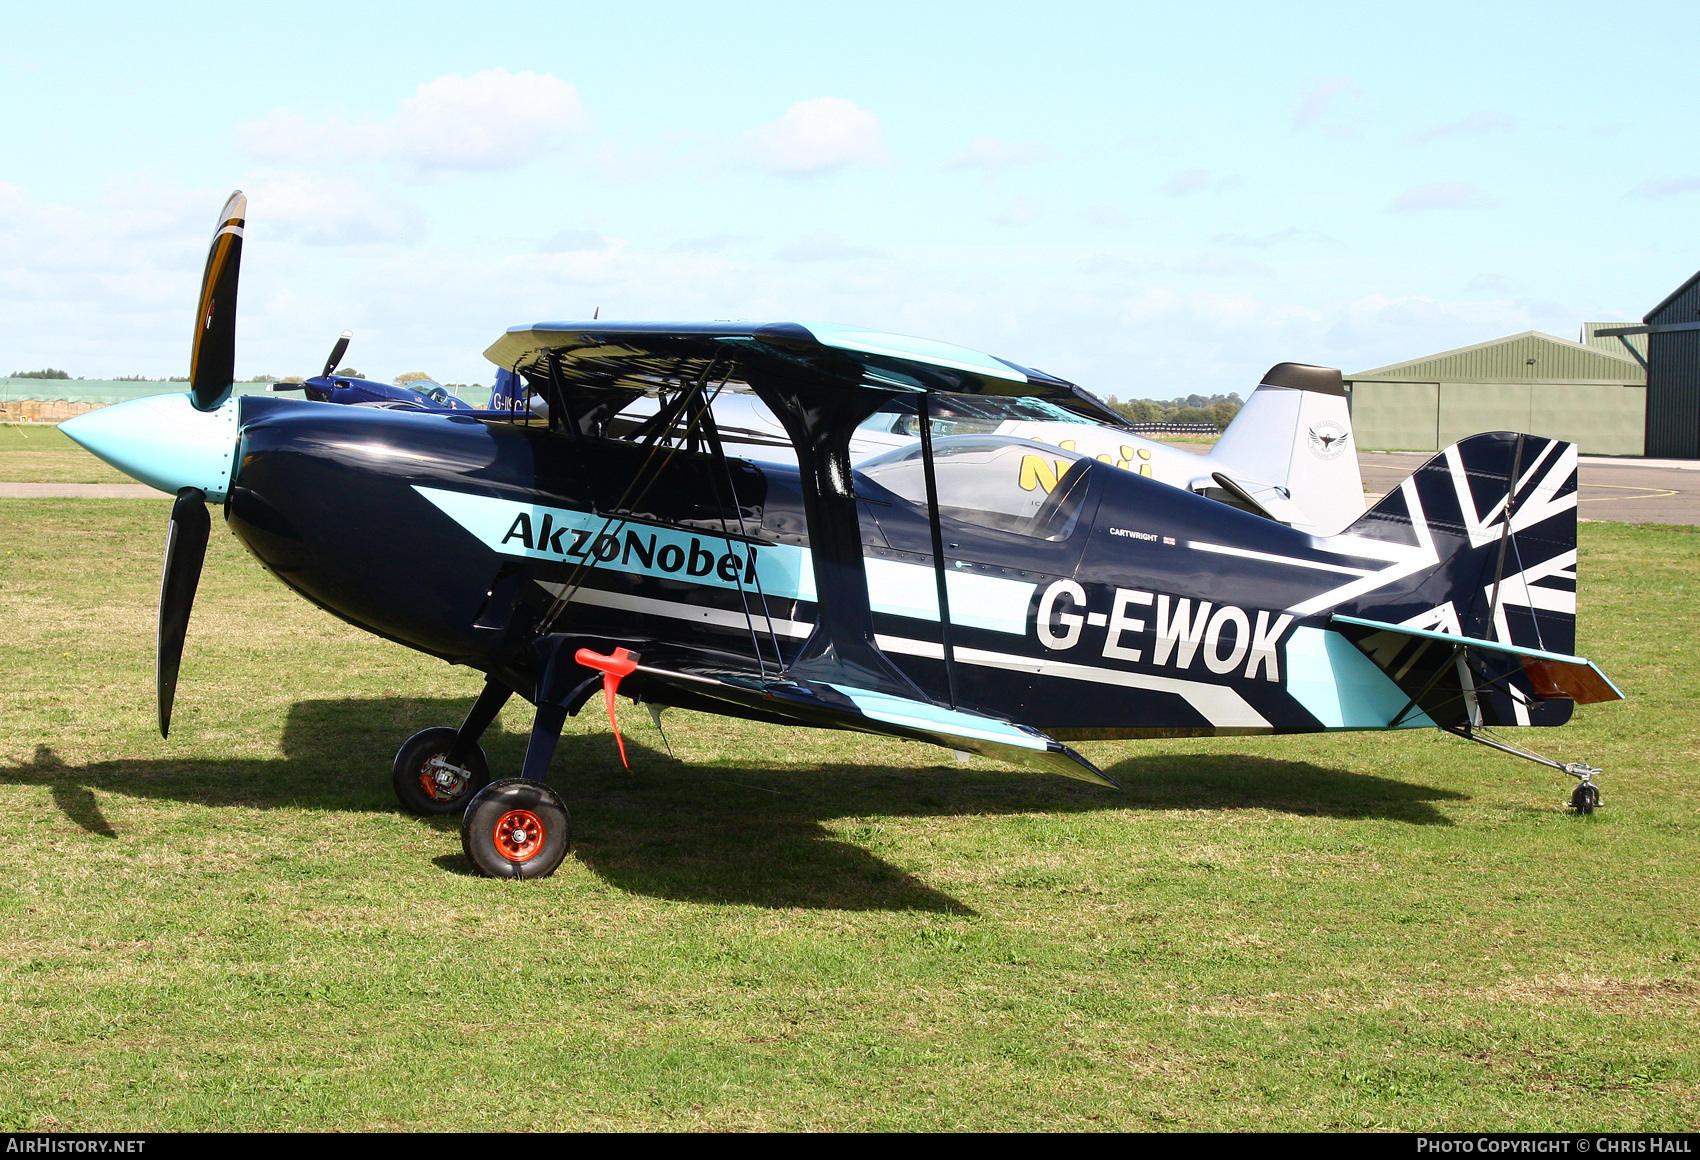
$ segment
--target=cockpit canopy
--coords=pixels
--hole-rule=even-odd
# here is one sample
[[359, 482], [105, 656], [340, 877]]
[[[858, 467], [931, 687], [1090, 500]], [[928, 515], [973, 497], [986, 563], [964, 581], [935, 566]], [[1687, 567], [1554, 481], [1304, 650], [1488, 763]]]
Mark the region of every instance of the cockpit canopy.
[[[1003, 423], [1013, 421], [1058, 422], [1091, 425], [1094, 421], [1043, 399], [1032, 397], [984, 396], [936, 393], [930, 408], [935, 437], [992, 434]], [[913, 437], [920, 435], [918, 411], [913, 396], [896, 396], [858, 427], [865, 431], [879, 431]]]
[[[936, 484], [940, 514], [956, 521], [1041, 539], [1064, 539], [1071, 533], [1085, 491], [1088, 457], [1034, 441], [992, 434], [940, 438], [933, 441]], [[921, 444], [917, 443], [861, 462], [857, 473], [923, 511], [928, 503]]]

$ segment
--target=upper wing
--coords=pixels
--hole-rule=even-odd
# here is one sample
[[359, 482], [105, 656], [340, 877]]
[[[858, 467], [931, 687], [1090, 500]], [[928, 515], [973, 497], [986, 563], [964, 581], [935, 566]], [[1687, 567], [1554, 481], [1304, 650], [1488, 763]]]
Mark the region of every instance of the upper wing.
[[511, 328], [484, 352], [498, 366], [546, 380], [552, 366], [566, 386], [652, 388], [696, 379], [721, 357], [737, 352], [741, 360], [795, 372], [801, 370], [828, 381], [918, 393], [932, 391], [1045, 398], [1093, 420], [1121, 427], [1125, 421], [1092, 395], [1066, 380], [970, 349], [926, 339], [834, 324], [781, 322], [765, 324], [736, 323], [596, 322], [544, 322]]

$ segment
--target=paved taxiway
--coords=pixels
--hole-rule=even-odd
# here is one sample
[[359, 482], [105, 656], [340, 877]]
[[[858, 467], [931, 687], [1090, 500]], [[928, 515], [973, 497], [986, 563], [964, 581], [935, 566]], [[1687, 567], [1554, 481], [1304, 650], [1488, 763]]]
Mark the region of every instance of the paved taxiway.
[[[1583, 519], [1646, 523], [1700, 525], [1700, 461], [1678, 460], [1651, 460], [1582, 456], [1579, 465], [1579, 516]], [[1430, 456], [1420, 453], [1359, 452], [1359, 465], [1368, 495], [1377, 497], [1398, 484]]]

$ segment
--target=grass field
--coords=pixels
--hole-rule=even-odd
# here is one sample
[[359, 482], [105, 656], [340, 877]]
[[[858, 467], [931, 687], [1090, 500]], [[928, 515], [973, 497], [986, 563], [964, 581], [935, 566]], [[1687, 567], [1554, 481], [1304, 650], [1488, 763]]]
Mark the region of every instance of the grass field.
[[51, 424], [0, 424], [0, 482], [107, 483], [132, 483], [136, 482], [82, 449]]
[[[549, 881], [508, 883], [471, 876], [453, 824], [398, 814], [387, 783], [393, 749], [414, 729], [458, 720], [477, 677], [356, 632], [281, 589], [217, 526], [188, 644], [172, 739], [152, 728], [153, 608], [168, 501], [0, 500], [0, 975], [0, 1128], [125, 1130], [219, 1128], [1688, 1129], [1700, 1128], [1700, 862], [1697, 858], [1700, 530], [1590, 523], [1582, 528], [1582, 644], [1632, 695], [1533, 739], [1555, 753], [1605, 766], [1605, 808], [1587, 819], [1562, 810], [1563, 778], [1437, 734], [1115, 743], [1086, 748], [1130, 788], [1116, 793], [891, 741], [670, 714], [673, 761], [641, 712], [628, 715], [635, 771], [624, 773], [593, 713], [571, 723], [551, 777], [573, 806], [577, 851]], [[512, 708], [487, 746], [499, 772], [517, 770], [526, 718]]]

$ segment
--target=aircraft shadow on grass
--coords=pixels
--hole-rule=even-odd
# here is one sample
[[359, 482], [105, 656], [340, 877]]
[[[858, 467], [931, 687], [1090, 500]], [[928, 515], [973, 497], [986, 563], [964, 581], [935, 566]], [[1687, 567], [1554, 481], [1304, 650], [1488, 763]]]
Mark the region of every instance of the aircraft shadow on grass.
[[[576, 858], [608, 883], [636, 893], [683, 901], [856, 910], [922, 910], [967, 914], [970, 908], [825, 827], [834, 818], [1079, 813], [1108, 810], [1257, 809], [1349, 819], [1387, 819], [1418, 825], [1450, 825], [1432, 803], [1464, 794], [1301, 762], [1232, 754], [1167, 754], [1124, 761], [1108, 771], [1129, 788], [1121, 792], [1046, 775], [957, 766], [945, 751], [931, 769], [827, 762], [809, 769], [755, 764], [733, 770], [671, 759], [642, 713], [629, 713], [631, 773], [619, 767], [610, 734], [563, 735], [549, 778], [572, 808]], [[97, 793], [183, 801], [211, 807], [298, 808], [390, 813], [398, 810], [390, 786], [391, 762], [399, 741], [418, 728], [459, 721], [470, 700], [397, 699], [297, 701], [286, 719], [279, 758], [119, 760], [74, 768], [40, 745], [30, 763], [0, 770], [0, 783], [45, 786], [66, 817], [91, 835], [119, 837], [99, 806]], [[498, 724], [483, 739], [496, 777], [520, 768], [526, 734], [501, 732]], [[471, 874], [472, 866], [457, 849], [435, 860], [446, 871]], [[458, 818], [420, 819], [448, 836], [458, 830]], [[670, 720], [675, 738], [691, 733], [698, 718]]]

